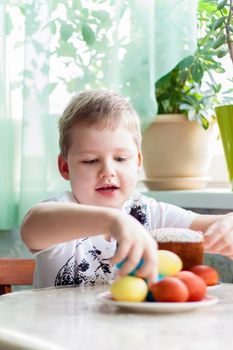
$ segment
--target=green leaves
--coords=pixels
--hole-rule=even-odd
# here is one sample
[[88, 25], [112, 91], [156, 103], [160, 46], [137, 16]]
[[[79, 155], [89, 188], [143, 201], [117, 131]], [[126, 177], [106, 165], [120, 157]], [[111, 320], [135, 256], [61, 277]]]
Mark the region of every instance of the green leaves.
[[109, 23], [110, 19], [109, 13], [106, 11], [92, 11], [92, 15], [95, 17], [101, 22], [102, 26], [104, 26]]
[[70, 24], [65, 23], [67, 22], [61, 22], [60, 35], [63, 40], [66, 41], [71, 37], [74, 31], [73, 26]]
[[79, 85], [80, 79], [78, 78], [74, 78], [67, 82], [67, 91], [71, 93], [76, 92], [80, 87], [80, 83]]
[[219, 83], [220, 84], [213, 85], [213, 89], [215, 93], [221, 92], [220, 91], [222, 87], [223, 86]]
[[224, 44], [226, 40], [226, 35], [224, 34], [222, 34], [218, 36], [214, 41], [212, 45], [213, 50], [214, 49], [217, 49], [218, 48]]
[[96, 39], [95, 36], [95, 34], [91, 27], [86, 23], [83, 23], [82, 26], [81, 30], [82, 32], [82, 36], [87, 45], [90, 46], [94, 44]]
[[57, 85], [57, 83], [50, 83], [47, 85], [46, 86], [44, 90], [44, 94], [48, 95], [52, 93], [56, 87]]
[[[196, 120], [202, 125], [204, 129], [208, 128], [210, 120], [214, 114], [214, 107], [221, 102], [226, 99], [223, 95], [223, 86], [215, 81], [213, 77], [213, 72], [221, 74], [225, 71], [221, 63], [217, 58], [223, 58], [228, 52], [226, 42], [225, 28], [227, 15], [225, 7], [222, 13], [217, 8], [217, 0], [209, 1], [200, 0], [203, 10], [201, 20], [204, 24], [204, 35], [198, 41], [198, 46], [195, 53], [185, 58], [165, 76], [160, 79], [156, 84], [156, 97], [158, 104], [158, 113], [164, 114], [169, 113], [184, 113], [189, 120]], [[223, 9], [225, 2], [221, 4]], [[207, 17], [204, 16], [208, 13]]]
[[228, 0], [225, 0], [221, 1], [219, 4], [218, 2], [217, 9], [219, 10], [223, 9], [226, 5]]
[[185, 57], [179, 64], [178, 62], [177, 68], [182, 69], [189, 67], [191, 64], [192, 66], [192, 64], [194, 60], [194, 56], [192, 55]]
[[202, 78], [204, 73], [203, 68], [200, 62], [198, 62], [192, 66], [191, 70], [191, 74], [194, 81], [198, 83], [201, 82]]
[[223, 16], [217, 19], [213, 22], [213, 29], [215, 30], [219, 28], [223, 25], [224, 22], [227, 17], [228, 16]]
[[[199, 9], [202, 9], [202, 13], [199, 17], [200, 19], [199, 26], [205, 33], [202, 39], [203, 43], [203, 46], [209, 45], [208, 50], [216, 57], [221, 58], [233, 51], [233, 38], [232, 34], [233, 32], [231, 29], [233, 25], [233, 13], [231, 7], [231, 0], [225, 0], [221, 1], [217, 0], [199, 0]], [[216, 70], [220, 71], [220, 67], [216, 67]], [[232, 62], [233, 64], [233, 57]]]
[[228, 51], [224, 49], [220, 49], [217, 53], [217, 57], [220, 58], [221, 58], [227, 55]]
[[200, 114], [200, 118], [201, 124], [205, 130], [207, 130], [209, 126], [209, 122], [207, 118], [204, 116]]
[[58, 47], [56, 51], [58, 56], [66, 57], [70, 57], [74, 58], [76, 55], [76, 50], [74, 46], [72, 44], [68, 43], [62, 39], [60, 39], [59, 42], [60, 46]]
[[197, 120], [205, 129], [208, 128], [210, 118], [214, 115], [213, 109], [216, 104], [226, 100], [223, 90], [223, 86], [215, 81], [213, 72], [220, 74], [225, 71], [220, 59], [225, 56], [230, 51], [228, 47], [232, 47], [233, 17], [230, 13], [230, 0], [225, 0], [220, 2], [217, 0], [199, 0], [198, 9], [198, 14], [201, 37], [198, 40], [198, 46], [195, 53], [185, 58], [165, 76], [156, 82], [156, 97], [158, 104], [158, 113], [182, 113], [186, 114], [189, 120]]

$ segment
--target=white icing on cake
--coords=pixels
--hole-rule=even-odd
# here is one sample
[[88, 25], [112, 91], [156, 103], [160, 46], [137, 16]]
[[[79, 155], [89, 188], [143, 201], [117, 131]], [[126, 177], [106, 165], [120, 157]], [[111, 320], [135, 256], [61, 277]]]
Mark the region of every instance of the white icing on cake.
[[177, 228], [160, 228], [162, 229], [157, 229], [150, 232], [153, 237], [158, 242], [202, 242], [203, 240], [203, 236], [201, 232], [194, 231], [189, 229]]

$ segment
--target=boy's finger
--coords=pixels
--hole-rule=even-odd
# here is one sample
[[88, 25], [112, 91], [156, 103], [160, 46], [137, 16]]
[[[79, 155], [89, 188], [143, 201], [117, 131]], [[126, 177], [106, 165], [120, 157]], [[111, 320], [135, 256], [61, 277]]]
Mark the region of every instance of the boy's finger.
[[156, 265], [150, 262], [151, 263], [147, 263], [145, 259], [145, 261], [142, 267], [141, 267], [135, 272], [135, 276], [144, 278], [148, 278], [148, 276], [152, 275], [150, 274], [155, 274], [156, 276]]
[[224, 234], [224, 235], [217, 233], [217, 234], [213, 236], [209, 236], [205, 237], [204, 241], [204, 245], [205, 249], [218, 251], [223, 245], [228, 246], [232, 246], [233, 244], [233, 232], [231, 231], [229, 231]]
[[114, 255], [110, 260], [111, 265], [115, 265], [115, 264], [119, 263], [125, 259], [126, 259], [129, 253], [131, 246], [130, 241], [128, 244], [125, 240], [124, 244], [118, 244], [117, 247], [116, 251]]
[[156, 275], [157, 273], [157, 257], [156, 250], [148, 250], [150, 251], [146, 251], [143, 256], [144, 260], [144, 264], [137, 270], [135, 275], [138, 276], [143, 277], [147, 277], [151, 275]]
[[122, 275], [128, 274], [134, 270], [137, 267], [141, 260], [142, 256], [142, 251], [141, 247], [136, 245], [132, 247], [128, 255], [126, 260], [122, 266], [119, 271], [119, 274]]
[[148, 280], [148, 286], [150, 289], [151, 285], [152, 285], [158, 281], [158, 273], [153, 273], [148, 277], [147, 282]]
[[217, 241], [216, 241], [213, 243], [204, 242], [204, 248], [206, 249], [210, 249], [214, 251], [218, 251], [218, 252], [223, 249], [229, 246], [229, 244], [227, 242], [220, 239]]
[[213, 234], [216, 232], [212, 231], [214, 232], [210, 235], [204, 235], [204, 246], [208, 246], [211, 247], [215, 244], [220, 240], [222, 239], [222, 236], [218, 234], [219, 233]]

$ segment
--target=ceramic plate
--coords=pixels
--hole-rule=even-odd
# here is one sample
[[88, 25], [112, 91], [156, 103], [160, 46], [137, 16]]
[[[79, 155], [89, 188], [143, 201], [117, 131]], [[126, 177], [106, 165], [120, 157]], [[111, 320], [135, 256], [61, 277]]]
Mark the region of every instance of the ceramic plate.
[[110, 291], [105, 292], [101, 293], [96, 296], [97, 300], [105, 304], [112, 305], [133, 311], [139, 312], [168, 313], [188, 311], [205, 307], [218, 303], [218, 298], [214, 296], [207, 295], [202, 301], [196, 302], [184, 302], [180, 303], [170, 302], [121, 302], [112, 300]]
[[208, 291], [216, 289], [220, 287], [221, 285], [220, 281], [219, 283], [218, 283], [215, 285], [211, 286], [207, 286], [207, 289]]

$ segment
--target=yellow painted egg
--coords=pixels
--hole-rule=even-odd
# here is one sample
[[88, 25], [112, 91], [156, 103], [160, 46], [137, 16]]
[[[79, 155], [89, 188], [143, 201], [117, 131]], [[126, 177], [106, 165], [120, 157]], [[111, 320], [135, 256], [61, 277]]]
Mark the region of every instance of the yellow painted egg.
[[111, 294], [113, 299], [119, 301], [124, 301], [139, 302], [144, 301], [147, 295], [148, 289], [146, 282], [141, 278], [132, 276], [125, 276], [117, 279], [111, 284], [111, 289], [110, 287]]
[[158, 270], [160, 275], [168, 276], [172, 276], [178, 273], [182, 268], [182, 261], [178, 255], [170, 251], [164, 250], [158, 250]]

